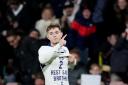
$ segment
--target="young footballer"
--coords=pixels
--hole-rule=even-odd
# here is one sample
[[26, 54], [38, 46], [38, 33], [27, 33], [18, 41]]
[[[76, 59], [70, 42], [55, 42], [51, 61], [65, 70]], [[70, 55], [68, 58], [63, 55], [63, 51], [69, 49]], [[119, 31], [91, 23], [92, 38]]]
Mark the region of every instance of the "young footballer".
[[70, 54], [69, 55], [69, 51], [66, 46], [65, 48], [66, 42], [66, 40], [65, 39], [67, 35], [62, 36], [64, 35], [63, 34], [59, 25], [52, 25], [48, 26], [48, 27], [46, 31], [47, 33], [47, 37], [50, 41], [50, 44], [47, 46], [42, 46], [39, 50], [38, 52], [39, 56], [39, 60], [41, 64], [45, 64], [45, 66], [42, 70], [45, 77], [45, 85], [69, 85], [68, 76], [68, 67], [72, 67], [71, 68], [76, 64], [76, 60], [74, 56]]

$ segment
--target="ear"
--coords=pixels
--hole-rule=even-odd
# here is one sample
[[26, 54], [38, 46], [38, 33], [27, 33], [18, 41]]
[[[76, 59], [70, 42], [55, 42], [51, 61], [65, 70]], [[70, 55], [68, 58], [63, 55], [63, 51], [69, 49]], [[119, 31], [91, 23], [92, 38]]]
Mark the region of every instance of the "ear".
[[47, 35], [47, 39], [49, 39], [48, 33]]

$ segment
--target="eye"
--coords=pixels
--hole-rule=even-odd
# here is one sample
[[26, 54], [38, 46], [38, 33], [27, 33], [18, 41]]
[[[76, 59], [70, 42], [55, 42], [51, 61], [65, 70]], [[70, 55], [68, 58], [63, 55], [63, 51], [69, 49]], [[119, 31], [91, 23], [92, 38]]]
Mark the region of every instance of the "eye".
[[50, 35], [53, 35], [53, 32], [50, 32]]
[[59, 32], [57, 31], [54, 33], [59, 34]]

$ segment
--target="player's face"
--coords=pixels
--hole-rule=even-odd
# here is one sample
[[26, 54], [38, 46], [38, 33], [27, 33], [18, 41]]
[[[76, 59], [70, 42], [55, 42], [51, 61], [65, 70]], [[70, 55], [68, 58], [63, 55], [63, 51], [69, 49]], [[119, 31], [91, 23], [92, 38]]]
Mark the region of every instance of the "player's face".
[[57, 44], [60, 40], [63, 34], [62, 33], [57, 27], [54, 28], [49, 30], [47, 36], [51, 43], [52, 44]]

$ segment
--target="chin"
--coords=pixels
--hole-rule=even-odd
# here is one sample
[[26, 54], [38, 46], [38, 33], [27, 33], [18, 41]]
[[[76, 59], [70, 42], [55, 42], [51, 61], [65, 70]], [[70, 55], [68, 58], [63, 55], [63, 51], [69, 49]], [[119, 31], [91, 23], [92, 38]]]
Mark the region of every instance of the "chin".
[[54, 42], [54, 44], [60, 43], [58, 42]]

